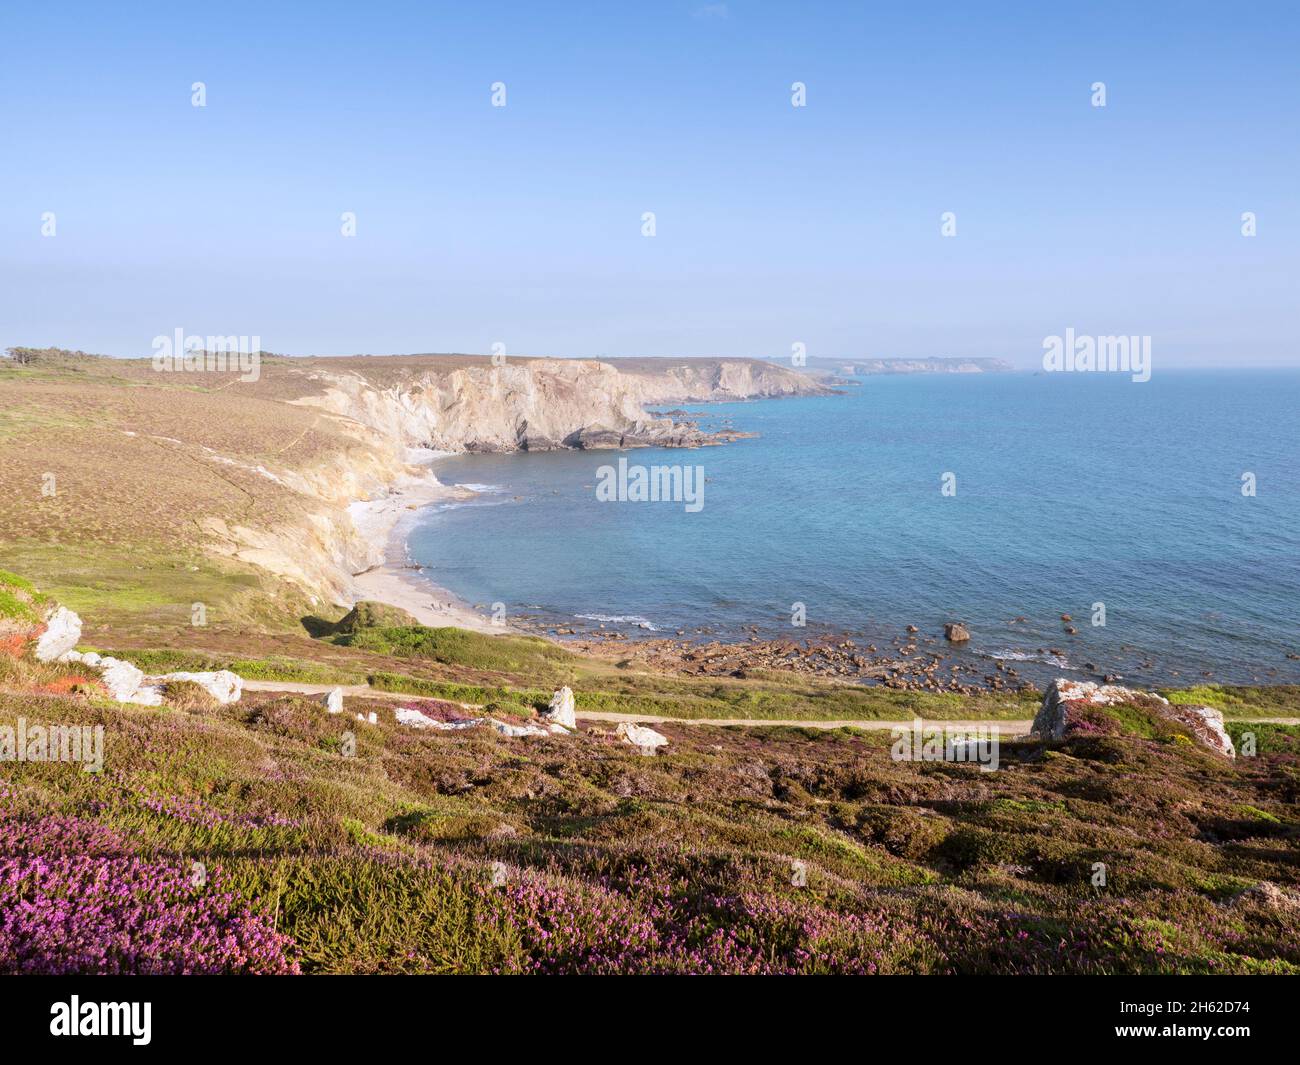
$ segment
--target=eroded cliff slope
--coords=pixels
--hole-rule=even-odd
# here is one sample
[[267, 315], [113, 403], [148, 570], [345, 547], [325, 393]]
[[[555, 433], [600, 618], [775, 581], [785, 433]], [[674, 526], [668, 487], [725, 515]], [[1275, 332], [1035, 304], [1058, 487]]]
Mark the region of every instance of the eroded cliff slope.
[[800, 373], [757, 360], [624, 360], [506, 359], [501, 365], [476, 357], [415, 356], [388, 360], [361, 358], [317, 360], [291, 371], [300, 376], [304, 392], [290, 401], [315, 406], [362, 424], [405, 446], [450, 451], [548, 450], [569, 447], [696, 446], [719, 442], [722, 438], [645, 413], [647, 406], [676, 402], [702, 402], [827, 393], [827, 389]]
[[351, 602], [354, 575], [381, 560], [376, 527], [357, 529], [358, 503], [398, 496], [401, 509], [420, 505], [438, 485], [418, 458], [436, 451], [540, 449], [562, 447], [700, 446], [726, 439], [644, 413], [646, 405], [824, 392], [810, 377], [755, 360], [630, 360], [624, 365], [593, 361], [509, 358], [502, 366], [477, 356], [263, 358], [254, 380], [214, 369], [160, 372], [148, 361], [83, 357], [31, 366], [0, 365], [0, 565], [33, 575], [79, 609], [93, 608], [98, 616], [134, 612], [185, 625], [199, 603], [211, 618], [250, 621], [322, 604]]

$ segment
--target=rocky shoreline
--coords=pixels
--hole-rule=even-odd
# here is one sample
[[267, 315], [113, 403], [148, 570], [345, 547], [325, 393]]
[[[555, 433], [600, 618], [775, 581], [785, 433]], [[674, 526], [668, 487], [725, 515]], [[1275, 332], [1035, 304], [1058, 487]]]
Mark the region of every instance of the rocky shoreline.
[[[1078, 682], [1142, 684], [1153, 687], [1187, 687], [1218, 681], [1210, 670], [1192, 676], [1176, 670], [1161, 670], [1152, 657], [1132, 648], [1123, 662], [1093, 661], [1078, 643], [1078, 629], [1063, 619], [1060, 644], [1024, 645], [1024, 649], [989, 650], [988, 633], [980, 629], [981, 641], [959, 638], [966, 626], [956, 622], [935, 622], [924, 631], [912, 624], [863, 631], [809, 626], [796, 637], [754, 625], [726, 631], [705, 627], [675, 630], [670, 636], [624, 622], [596, 621], [528, 613], [510, 615], [513, 628], [557, 641], [579, 652], [649, 670], [668, 670], [688, 675], [743, 677], [769, 670], [814, 675], [899, 690], [972, 694], [983, 691], [1037, 692], [1065, 672]], [[1030, 634], [1028, 618], [1006, 618], [1007, 640], [993, 639], [993, 647], [1023, 641]], [[1257, 684], [1287, 683], [1275, 669]], [[1011, 634], [1025, 630], [1017, 642]]]
[[[589, 628], [576, 621], [565, 625], [529, 616], [511, 619], [515, 629], [557, 641], [580, 653], [653, 671], [670, 671], [686, 675], [744, 678], [767, 670], [819, 676], [900, 690], [973, 694], [980, 691], [1038, 691], [1039, 687], [1016, 666], [967, 654], [956, 655], [945, 639], [904, 631], [885, 644], [831, 631], [797, 639], [761, 637], [755, 625], [748, 640], [727, 640], [682, 632], [672, 637], [634, 636], [600, 622]], [[1044, 664], [1044, 674], [1054, 668]]]

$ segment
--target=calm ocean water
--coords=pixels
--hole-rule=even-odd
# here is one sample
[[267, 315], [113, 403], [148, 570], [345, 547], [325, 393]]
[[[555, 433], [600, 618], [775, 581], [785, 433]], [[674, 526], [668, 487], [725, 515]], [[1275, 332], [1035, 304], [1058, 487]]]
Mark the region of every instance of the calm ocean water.
[[[460, 456], [434, 466], [443, 482], [492, 486], [477, 502], [427, 509], [411, 537], [410, 552], [434, 580], [472, 603], [505, 602], [508, 613], [595, 619], [628, 633], [747, 635], [750, 624], [766, 635], [806, 637], [834, 629], [885, 642], [910, 622], [935, 635], [946, 620], [964, 620], [973, 637], [963, 656], [1013, 658], [1028, 676], [1111, 671], [1144, 683], [1215, 681], [1299, 682], [1300, 611], [1300, 371], [1194, 372], [1157, 372], [1147, 384], [1107, 374], [864, 377], [843, 396], [688, 406], [707, 427], [727, 423], [762, 436], [708, 449]], [[668, 502], [599, 502], [596, 470], [622, 456], [639, 465], [700, 465], [707, 479], [699, 512]], [[795, 602], [806, 605], [807, 628], [790, 626]], [[1243, 473], [1255, 474], [1257, 495], [1242, 494]], [[955, 475], [956, 495], [940, 492], [945, 473]], [[1071, 614], [1079, 635], [1063, 634], [1062, 613]], [[1105, 606], [1105, 626], [1092, 625], [1096, 602]]]

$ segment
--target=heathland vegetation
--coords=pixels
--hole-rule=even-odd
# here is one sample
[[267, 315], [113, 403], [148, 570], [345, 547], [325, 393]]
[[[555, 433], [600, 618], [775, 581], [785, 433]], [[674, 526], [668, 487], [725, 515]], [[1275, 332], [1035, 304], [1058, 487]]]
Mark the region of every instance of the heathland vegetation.
[[[703, 718], [810, 722], [981, 719], [1025, 722], [1039, 706], [1031, 691], [906, 692], [774, 669], [711, 677], [656, 667], [635, 656], [584, 654], [544, 639], [421, 625], [403, 611], [330, 597], [337, 573], [364, 562], [328, 524], [402, 465], [389, 441], [301, 398], [317, 368], [265, 363], [262, 384], [152, 374], [146, 365], [41, 358], [0, 369], [0, 560], [0, 680], [0, 878], [0, 971], [388, 972], [1300, 972], [1300, 735], [1295, 727], [1252, 720], [1300, 716], [1300, 690], [1205, 687], [1169, 696], [1222, 709], [1241, 756], [1228, 761], [1141, 705], [1099, 707], [1066, 739], [1003, 738], [995, 773], [969, 762], [895, 760], [886, 729], [694, 724]], [[232, 670], [251, 683], [239, 701], [221, 704], [195, 682], [168, 683], [160, 707], [113, 703], [85, 662], [36, 662], [30, 638], [58, 602], [84, 617], [79, 648], [132, 662], [147, 674]], [[490, 728], [412, 728], [403, 708], [439, 724], [481, 715], [531, 723], [561, 685], [574, 689], [580, 726], [571, 734], [511, 737]], [[102, 727], [103, 767], [18, 759], [18, 738], [43, 725]], [[619, 739], [614, 722], [580, 715], [652, 714], [669, 745], [651, 757]], [[318, 695], [291, 687], [346, 685], [343, 713], [329, 713]], [[287, 569], [292, 543], [322, 563]], [[408, 375], [377, 360], [376, 374]]]
[[[350, 696], [345, 715], [328, 715], [315, 696], [253, 691], [226, 707], [184, 690], [158, 708], [109, 704], [75, 668], [16, 666], [11, 659], [0, 700], [0, 729], [23, 720], [104, 727], [105, 768], [94, 775], [71, 763], [0, 764], [4, 811], [0, 839], [0, 968], [28, 971], [581, 972], [1300, 972], [1300, 908], [1294, 893], [1300, 741], [1295, 728], [1229, 723], [1236, 740], [1253, 731], [1257, 754], [1228, 762], [1138, 707], [1098, 710], [1093, 728], [1062, 741], [1004, 740], [996, 773], [968, 763], [894, 761], [887, 731], [657, 724], [671, 741], [667, 753], [647, 758], [595, 722], [575, 734], [513, 740], [484, 728], [455, 732], [408, 729], [395, 718], [395, 707], [411, 706], [440, 721], [462, 712], [448, 701]], [[449, 694], [509, 699], [468, 685]], [[533, 715], [522, 700], [495, 712]]]

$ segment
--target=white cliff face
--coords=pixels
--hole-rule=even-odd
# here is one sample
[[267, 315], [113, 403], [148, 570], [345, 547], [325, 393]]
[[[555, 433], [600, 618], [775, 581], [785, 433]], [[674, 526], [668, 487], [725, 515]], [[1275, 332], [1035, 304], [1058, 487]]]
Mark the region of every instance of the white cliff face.
[[822, 394], [825, 390], [812, 379], [782, 367], [750, 360], [699, 360], [699, 365], [665, 360], [663, 369], [646, 365], [657, 360], [633, 360], [633, 369], [625, 370], [608, 363], [587, 360], [533, 359], [509, 361], [499, 367], [482, 361], [451, 369], [408, 366], [404, 374], [380, 384], [358, 369], [314, 370], [311, 375], [317, 389], [294, 402], [318, 406], [365, 426], [399, 446], [451, 451], [545, 450], [564, 447], [691, 446], [713, 442], [707, 434], [646, 414], [645, 407], [672, 402], [697, 402], [801, 394]]
[[[260, 477], [262, 491], [282, 496], [281, 505], [244, 514], [210, 513], [198, 521], [212, 553], [260, 568], [331, 604], [353, 601], [352, 575], [384, 562], [384, 542], [400, 511], [431, 501], [443, 489], [418, 459], [438, 452], [495, 451], [707, 445], [726, 439], [644, 412], [649, 405], [826, 393], [811, 377], [759, 360], [627, 360], [620, 366], [592, 360], [509, 359], [500, 367], [480, 357], [415, 356], [411, 357], [282, 360], [262, 368], [277, 400], [322, 411], [326, 416], [321, 428], [333, 446], [315, 447], [308, 462], [286, 461], [249, 469]], [[357, 500], [371, 501], [362, 508], [388, 508], [384, 521], [362, 522]], [[206, 448], [207, 458], [216, 464], [240, 463]]]
[[[623, 375], [634, 379], [640, 403], [661, 404], [669, 402], [702, 402], [752, 399], [796, 395], [828, 394], [829, 390], [805, 375], [777, 364], [747, 359], [689, 360], [678, 361], [642, 359], [631, 361], [627, 368], [620, 368]], [[663, 369], [654, 365], [657, 360], [668, 364]]]
[[339, 449], [314, 458], [312, 466], [276, 469], [281, 490], [287, 498], [279, 511], [287, 517], [271, 522], [258, 512], [247, 516], [253, 520], [236, 520], [230, 516], [207, 515], [198, 521], [212, 553], [253, 565], [289, 581], [330, 603], [351, 601], [351, 575], [383, 562], [384, 536], [367, 535], [368, 530], [358, 528], [349, 510], [357, 499], [378, 499], [405, 492], [415, 504], [439, 484], [434, 477], [408, 462], [408, 449], [356, 421], [339, 419]]

